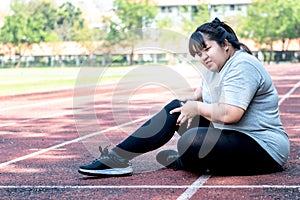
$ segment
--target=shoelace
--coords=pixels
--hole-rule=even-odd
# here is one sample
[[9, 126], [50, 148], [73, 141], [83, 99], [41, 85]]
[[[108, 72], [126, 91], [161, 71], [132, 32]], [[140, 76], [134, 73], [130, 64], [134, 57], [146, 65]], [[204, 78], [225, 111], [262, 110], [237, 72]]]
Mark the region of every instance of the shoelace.
[[104, 148], [103, 150], [101, 146], [99, 146], [99, 150], [101, 154], [100, 157], [104, 156], [108, 156], [109, 154], [108, 148], [112, 145], [109, 145], [105, 147]]
[[107, 145], [107, 146], [103, 148], [100, 146], [99, 145], [99, 150], [101, 154], [99, 158], [97, 158], [94, 162], [100, 161], [102, 159], [106, 157], [110, 158], [111, 159], [115, 162], [119, 163], [123, 165], [130, 165], [132, 164], [128, 161], [121, 161], [120, 158], [113, 154], [109, 154], [109, 150], [107, 149], [112, 145]]
[[100, 160], [105, 157], [109, 157], [109, 153], [108, 148], [109, 147], [112, 145], [107, 145], [109, 146], [104, 147], [104, 149], [100, 146], [99, 145], [99, 150], [101, 154], [100, 155], [97, 159], [93, 160], [92, 163], [98, 162]]

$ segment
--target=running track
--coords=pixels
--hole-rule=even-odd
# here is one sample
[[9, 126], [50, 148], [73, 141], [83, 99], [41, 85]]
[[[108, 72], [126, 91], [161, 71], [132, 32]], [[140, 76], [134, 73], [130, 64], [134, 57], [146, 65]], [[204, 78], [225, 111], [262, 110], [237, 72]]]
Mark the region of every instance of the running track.
[[[214, 176], [162, 169], [154, 160], [155, 152], [143, 155], [133, 161], [134, 175], [127, 177], [99, 178], [88, 178], [77, 173], [77, 166], [94, 159], [99, 144], [104, 134], [114, 145], [127, 136], [125, 132], [137, 126], [146, 120], [149, 115], [169, 100], [169, 95], [160, 96], [159, 101], [152, 97], [145, 102], [148, 93], [153, 93], [153, 88], [144, 88], [140, 90], [138, 95], [144, 98], [136, 99], [131, 111], [132, 122], [115, 123], [110, 107], [113, 85], [108, 84], [105, 88], [101, 88], [97, 90], [96, 106], [93, 114], [99, 119], [98, 124], [93, 123], [93, 115], [83, 108], [73, 108], [73, 90], [56, 91], [5, 97], [1, 97], [0, 118], [1, 153], [0, 160], [0, 193], [1, 199], [300, 199], [300, 137], [299, 133], [300, 127], [300, 64], [281, 64], [273, 66], [266, 66], [271, 74], [279, 93], [282, 121], [290, 137], [291, 147], [291, 155], [284, 172], [257, 176], [236, 176], [226, 177]], [[91, 118], [91, 123], [86, 124], [83, 130], [78, 135], [78, 124], [74, 121], [74, 109], [81, 112], [87, 120]], [[176, 142], [176, 137], [166, 145], [173, 147]], [[155, 88], [156, 93], [165, 93], [165, 91]]]

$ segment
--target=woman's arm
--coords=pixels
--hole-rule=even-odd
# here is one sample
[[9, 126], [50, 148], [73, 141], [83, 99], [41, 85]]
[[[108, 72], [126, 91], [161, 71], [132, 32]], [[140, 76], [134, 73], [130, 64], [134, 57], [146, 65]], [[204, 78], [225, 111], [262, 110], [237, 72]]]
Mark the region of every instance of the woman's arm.
[[217, 122], [227, 124], [237, 123], [240, 120], [243, 115], [245, 111], [241, 108], [232, 105], [226, 104], [209, 104], [197, 101], [187, 101], [186, 103], [181, 106], [183, 107], [176, 108], [171, 111], [170, 110], [170, 114], [177, 113], [175, 112], [180, 112], [180, 116], [178, 117], [177, 124], [180, 125], [184, 123], [184, 122], [188, 120], [188, 128], [192, 120], [196, 115], [200, 115], [213, 122]]
[[213, 122], [217, 122], [225, 124], [230, 124], [237, 123], [242, 117], [245, 111], [242, 108], [235, 106], [227, 104], [221, 104], [217, 103], [213, 104], [209, 104], [201, 102], [197, 102], [197, 106], [198, 114]]

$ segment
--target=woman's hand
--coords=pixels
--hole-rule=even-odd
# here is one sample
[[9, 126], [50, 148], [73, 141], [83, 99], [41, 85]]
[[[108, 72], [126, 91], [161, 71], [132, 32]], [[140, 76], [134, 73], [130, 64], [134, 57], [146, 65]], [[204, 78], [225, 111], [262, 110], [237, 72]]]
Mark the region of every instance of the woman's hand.
[[182, 103], [182, 106], [174, 109], [170, 111], [170, 114], [176, 113], [180, 112], [180, 115], [177, 120], [177, 125], [181, 126], [186, 120], [187, 122], [187, 128], [189, 128], [191, 124], [192, 120], [195, 116], [199, 115], [198, 108], [198, 102], [196, 101], [187, 101], [186, 103]]
[[186, 96], [182, 98], [179, 98], [179, 100], [183, 102], [192, 101], [202, 101], [202, 89], [203, 88], [199, 87], [194, 91], [194, 93], [189, 96]]

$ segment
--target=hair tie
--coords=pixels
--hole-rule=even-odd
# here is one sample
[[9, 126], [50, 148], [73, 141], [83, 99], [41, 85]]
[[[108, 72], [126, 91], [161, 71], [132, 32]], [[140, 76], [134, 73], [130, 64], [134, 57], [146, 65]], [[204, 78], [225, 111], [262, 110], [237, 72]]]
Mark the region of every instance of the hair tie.
[[219, 20], [220, 19], [216, 17], [211, 23], [217, 27], [220, 26], [222, 26], [223, 23]]

